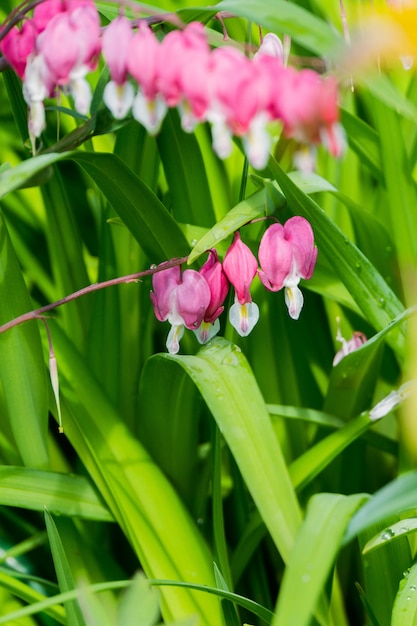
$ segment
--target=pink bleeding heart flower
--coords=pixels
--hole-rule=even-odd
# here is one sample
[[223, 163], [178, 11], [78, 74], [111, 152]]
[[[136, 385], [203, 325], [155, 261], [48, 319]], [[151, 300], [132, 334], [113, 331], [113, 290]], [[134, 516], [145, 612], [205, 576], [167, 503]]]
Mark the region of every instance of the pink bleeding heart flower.
[[139, 85], [139, 90], [133, 102], [133, 115], [152, 135], [157, 133], [167, 111], [167, 104], [159, 91], [157, 82], [160, 52], [161, 45], [153, 32], [147, 25], [145, 21], [141, 21], [138, 30], [132, 38], [129, 44], [127, 64], [129, 72]]
[[176, 354], [179, 350], [179, 343], [184, 331], [184, 327], [193, 330], [199, 329], [211, 299], [210, 289], [205, 279], [199, 272], [189, 269], [182, 272], [178, 266], [155, 273], [152, 280], [153, 290], [150, 295], [155, 314], [159, 322], [168, 320], [171, 325], [166, 344], [168, 351], [172, 354]]
[[21, 79], [23, 79], [28, 57], [34, 51], [37, 34], [36, 28], [32, 20], [26, 20], [20, 30], [15, 26], [7, 33], [1, 42], [0, 47], [2, 53], [8, 63], [14, 70]]
[[235, 301], [229, 311], [229, 318], [230, 322], [237, 332], [242, 336], [247, 336], [256, 324], [259, 318], [259, 308], [252, 300], [250, 292], [250, 286], [256, 274], [258, 265], [256, 258], [247, 245], [242, 242], [240, 236], [240, 232], [235, 232], [234, 240], [226, 254], [223, 263], [223, 269], [229, 281], [233, 286], [235, 290]]
[[91, 89], [85, 78], [88, 72], [95, 69], [99, 53], [101, 49], [100, 24], [98, 13], [94, 4], [85, 0], [76, 2], [73, 0], [68, 11], [57, 13], [49, 22], [37, 41], [38, 47], [54, 83], [59, 86], [69, 85], [73, 96], [76, 110], [84, 115], [88, 113], [91, 101]]
[[224, 309], [223, 303], [228, 293], [229, 288], [229, 284], [221, 263], [218, 259], [217, 251], [214, 249], [209, 250], [209, 256], [207, 261], [201, 268], [199, 272], [205, 279], [210, 289], [211, 296], [209, 305], [205, 313], [204, 318], [200, 327], [195, 333], [199, 343], [204, 344], [217, 334], [220, 328], [219, 317]]
[[102, 52], [109, 69], [111, 79], [104, 89], [103, 100], [116, 119], [121, 119], [125, 117], [132, 106], [135, 94], [133, 86], [127, 80], [129, 48], [132, 37], [131, 22], [124, 16], [119, 16], [112, 21], [105, 29], [102, 39]]
[[259, 250], [259, 260], [261, 268], [258, 272], [260, 280], [269, 291], [278, 291], [285, 286], [285, 299], [290, 315], [293, 319], [298, 319], [303, 305], [303, 295], [298, 285], [301, 278], [306, 279], [311, 278], [315, 265], [318, 251], [314, 244], [314, 234], [311, 226], [305, 218], [296, 216], [289, 219], [284, 226], [278, 223], [271, 226], [267, 229], [261, 240]]

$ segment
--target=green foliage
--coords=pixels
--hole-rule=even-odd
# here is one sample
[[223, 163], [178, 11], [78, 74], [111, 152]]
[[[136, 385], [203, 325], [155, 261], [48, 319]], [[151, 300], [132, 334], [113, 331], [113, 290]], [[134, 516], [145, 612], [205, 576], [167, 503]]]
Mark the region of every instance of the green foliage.
[[[0, 179], [0, 325], [95, 283], [145, 271], [140, 278], [94, 291], [16, 326], [0, 333], [0, 624], [91, 626], [212, 626], [248, 624], [348, 626], [417, 624], [416, 491], [415, 394], [376, 421], [370, 409], [403, 383], [416, 378], [416, 160], [417, 80], [393, 58], [388, 68], [353, 77], [354, 92], [341, 80], [341, 118], [348, 144], [346, 155], [337, 162], [318, 148], [317, 173], [292, 172], [291, 157], [297, 146], [273, 123], [273, 149], [264, 171], [251, 171], [237, 138], [230, 157], [222, 162], [213, 151], [208, 123], [186, 135], [176, 110], [170, 110], [159, 133], [153, 138], [133, 119], [114, 121], [101, 100], [109, 69], [101, 66], [89, 78], [95, 91], [90, 117], [74, 114], [70, 97], [48, 108], [46, 129], [33, 156], [28, 149], [27, 109], [18, 77], [6, 69], [0, 79], [1, 148]], [[187, 330], [178, 355], [164, 352], [168, 325], [156, 322], [150, 299], [150, 267], [177, 258], [198, 269], [211, 247], [223, 258], [237, 229], [254, 253], [270, 220], [283, 221], [298, 214], [311, 222], [319, 256], [312, 280], [300, 283], [306, 300], [299, 321], [289, 319], [282, 294], [266, 292], [256, 277], [251, 291], [261, 317], [249, 338], [237, 337], [226, 316], [233, 296], [226, 300], [220, 335], [201, 348]], [[175, 12], [185, 22], [203, 20], [213, 46], [223, 45], [219, 11], [231, 36], [250, 53], [260, 39], [257, 27], [291, 37], [294, 64], [339, 70], [354, 51], [344, 43], [341, 18], [328, 0], [295, 3], [284, 0], [221, 0], [215, 7], [186, 1], [163, 0], [157, 5], [139, 5], [158, 22], [158, 13]], [[49, 380], [49, 334], [57, 364], [64, 433], [57, 433], [57, 407]], [[345, 340], [358, 330], [369, 340], [333, 367], [333, 357], [340, 348], [337, 317]], [[119, 7], [114, 2], [96, 2], [105, 23], [118, 15]], [[171, 17], [155, 27], [159, 38], [178, 25]], [[3, 20], [18, 3], [10, 0], [0, 8]], [[347, 16], [356, 12], [354, 2], [347, 2]], [[126, 15], [137, 18], [137, 11], [127, 6]]]

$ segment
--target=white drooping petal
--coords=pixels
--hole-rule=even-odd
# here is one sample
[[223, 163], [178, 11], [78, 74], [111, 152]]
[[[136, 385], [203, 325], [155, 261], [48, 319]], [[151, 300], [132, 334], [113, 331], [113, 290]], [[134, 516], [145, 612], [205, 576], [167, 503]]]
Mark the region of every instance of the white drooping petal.
[[134, 99], [132, 111], [134, 118], [143, 125], [150, 134], [154, 135], [158, 132], [167, 111], [167, 106], [162, 97], [158, 95], [153, 99], [148, 99], [140, 90]]
[[235, 303], [229, 308], [229, 318], [230, 322], [240, 336], [244, 337], [250, 334], [259, 319], [259, 307], [253, 302], [241, 304], [235, 299]]
[[192, 111], [191, 107], [187, 101], [183, 101], [178, 105], [178, 109], [180, 114], [181, 124], [182, 129], [187, 133], [192, 133], [195, 129], [199, 121], [195, 116]]
[[253, 168], [260, 170], [267, 166], [271, 145], [271, 136], [267, 129], [268, 117], [267, 113], [260, 113], [254, 117], [250, 124], [249, 129], [243, 140], [244, 150], [250, 164]]
[[211, 128], [212, 138], [212, 148], [219, 158], [224, 159], [231, 155], [232, 147], [232, 133], [230, 129], [227, 125], [225, 119], [222, 115], [211, 113], [209, 119], [212, 124]]
[[285, 300], [288, 310], [290, 317], [295, 320], [298, 320], [300, 314], [302, 309], [304, 300], [303, 295], [301, 291], [297, 285], [292, 286], [285, 286]]
[[114, 81], [109, 81], [105, 87], [103, 94], [103, 101], [112, 114], [115, 119], [122, 119], [126, 117], [133, 104], [135, 93], [132, 83], [126, 82], [120, 85], [119, 85]]
[[166, 345], [167, 349], [170, 354], [177, 354], [179, 350], [179, 343], [184, 333], [184, 325], [172, 325], [167, 338]]
[[198, 330], [193, 331], [198, 341], [202, 345], [206, 343], [215, 336], [219, 332], [220, 328], [220, 322], [218, 318], [212, 323], [203, 321]]
[[45, 111], [43, 101], [33, 101], [30, 105], [29, 119], [28, 124], [29, 132], [31, 137], [36, 138], [40, 137], [41, 133], [45, 128]]
[[87, 115], [89, 112], [92, 99], [92, 94], [90, 85], [84, 77], [80, 76], [70, 80], [70, 91], [72, 96], [74, 100], [74, 106], [77, 112], [83, 115]]

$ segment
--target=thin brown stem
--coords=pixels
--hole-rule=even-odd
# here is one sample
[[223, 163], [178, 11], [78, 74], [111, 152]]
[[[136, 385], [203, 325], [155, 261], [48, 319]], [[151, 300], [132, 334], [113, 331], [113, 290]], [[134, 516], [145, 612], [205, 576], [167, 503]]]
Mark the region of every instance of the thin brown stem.
[[29, 321], [42, 318], [44, 314], [87, 294], [109, 287], [132, 282], [138, 282], [142, 278], [152, 275], [163, 270], [183, 264], [187, 261], [188, 256], [185, 257], [172, 259], [157, 266], [141, 272], [128, 275], [89, 285], [55, 302], [23, 314], [0, 326], [0, 334], [12, 328]]

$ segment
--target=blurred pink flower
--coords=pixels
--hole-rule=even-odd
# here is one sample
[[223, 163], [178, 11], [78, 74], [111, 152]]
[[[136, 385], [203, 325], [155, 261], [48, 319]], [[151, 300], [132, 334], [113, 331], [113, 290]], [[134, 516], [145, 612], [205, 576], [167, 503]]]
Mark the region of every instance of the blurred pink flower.
[[122, 119], [125, 117], [132, 106], [135, 94], [133, 86], [127, 81], [129, 50], [130, 43], [132, 38], [131, 22], [125, 16], [118, 16], [105, 29], [102, 39], [102, 52], [109, 69], [111, 79], [104, 89], [103, 98], [106, 105], [116, 119]]
[[7, 33], [1, 42], [0, 49], [5, 58], [10, 65], [21, 79], [23, 79], [26, 67], [27, 59], [34, 49], [36, 40], [37, 32], [36, 28], [32, 20], [26, 20], [20, 29], [15, 26]]
[[338, 330], [336, 338], [342, 345], [341, 349], [337, 352], [334, 358], [333, 362], [333, 366], [335, 366], [347, 355], [355, 351], [363, 345], [367, 340], [367, 338], [365, 334], [359, 331], [354, 331], [350, 340], [345, 340], [341, 333], [340, 326], [340, 322], [338, 318]]

